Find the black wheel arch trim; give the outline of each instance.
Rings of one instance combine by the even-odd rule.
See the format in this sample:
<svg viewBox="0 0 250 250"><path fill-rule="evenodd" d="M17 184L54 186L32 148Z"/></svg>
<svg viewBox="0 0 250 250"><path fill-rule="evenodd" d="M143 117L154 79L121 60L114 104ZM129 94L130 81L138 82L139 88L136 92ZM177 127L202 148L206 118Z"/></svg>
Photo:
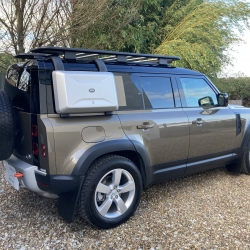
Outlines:
<svg viewBox="0 0 250 250"><path fill-rule="evenodd" d="M241 148L243 149L247 147L249 142L250 142L250 123L245 131L244 136L244 137L241 144Z"/></svg>
<svg viewBox="0 0 250 250"><path fill-rule="evenodd" d="M88 149L80 158L75 166L74 171L73 169L72 175L76 175L81 176L85 175L91 164L99 157L106 154L113 153L121 151L130 151L137 152L142 160L144 165L144 169L141 170L146 172L145 173L146 183L148 182L148 174L150 174L150 162L149 157L145 148L142 144L137 141L132 141L124 139L119 140L105 141L97 144Z"/></svg>

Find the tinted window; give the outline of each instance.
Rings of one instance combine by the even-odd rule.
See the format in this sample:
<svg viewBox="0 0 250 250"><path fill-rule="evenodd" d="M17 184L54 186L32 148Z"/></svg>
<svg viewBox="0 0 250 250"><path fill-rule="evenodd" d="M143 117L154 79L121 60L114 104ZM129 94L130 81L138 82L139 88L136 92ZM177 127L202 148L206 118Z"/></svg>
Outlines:
<svg viewBox="0 0 250 250"><path fill-rule="evenodd" d="M216 95L215 93L204 79L198 78L180 78L181 88L182 103L184 107L194 107L210 105L216 105L218 104Z"/></svg>
<svg viewBox="0 0 250 250"><path fill-rule="evenodd" d="M122 75L122 80L125 94L125 98L126 102L122 107L120 104L119 110L140 110L144 109L143 103L141 90L140 87L139 78L134 76L131 76L127 74L126 75Z"/></svg>
<svg viewBox="0 0 250 250"><path fill-rule="evenodd" d="M14 107L21 111L31 113L35 113L39 112L39 105L40 107L39 99L38 72L34 70L32 72L29 67L23 67L24 63L19 65L19 63L11 66L8 70L6 75L6 79L5 90L9 95L12 101ZM32 77L33 81L30 81Z"/></svg>
<svg viewBox="0 0 250 250"><path fill-rule="evenodd" d="M168 108L172 108L176 105L174 105L174 101L170 78L164 77L140 77L140 80L143 94L144 100L145 109L151 109Z"/></svg>

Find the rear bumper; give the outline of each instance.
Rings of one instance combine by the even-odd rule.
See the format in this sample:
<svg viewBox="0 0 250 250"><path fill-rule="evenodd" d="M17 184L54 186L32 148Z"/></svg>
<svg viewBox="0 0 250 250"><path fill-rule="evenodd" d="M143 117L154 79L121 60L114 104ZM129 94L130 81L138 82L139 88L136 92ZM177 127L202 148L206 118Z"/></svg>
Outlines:
<svg viewBox="0 0 250 250"><path fill-rule="evenodd" d="M17 156L12 155L6 162L15 168L16 172L20 172L24 175L22 176L24 177L18 178L19 184L21 187L24 187L43 196L50 198L58 198L58 196L53 194L50 194L42 190L38 187L37 182L35 175L35 171L38 170L38 167L25 162L16 157Z"/></svg>
<svg viewBox="0 0 250 250"><path fill-rule="evenodd" d="M75 212L77 206L77 202L79 198L80 188L84 180L84 176L60 175L49 175L44 172L39 170L38 167L27 163L12 155L9 159L5 161L14 168L16 172L21 172L24 176L18 179L19 183L21 187L24 187L45 197L50 198L59 198L58 211L61 216L69 223L70 223L74 220Z"/></svg>
<svg viewBox="0 0 250 250"><path fill-rule="evenodd" d="M78 192L79 189L83 180L84 180L84 176L63 175L45 175L41 173L39 172L41 171L35 171L35 175L38 187L43 191L59 195L63 195L68 194L74 192Z"/></svg>
<svg viewBox="0 0 250 250"><path fill-rule="evenodd" d="M44 192L38 188L37 183L35 177L35 170L39 169L38 168L37 166L34 166L27 163L19 159L13 155L7 160L6 160L8 163L9 164L15 168L16 172L20 172L24 175L23 176L22 178L18 178L20 185L21 186L26 188L34 192L38 192L39 193Z"/></svg>

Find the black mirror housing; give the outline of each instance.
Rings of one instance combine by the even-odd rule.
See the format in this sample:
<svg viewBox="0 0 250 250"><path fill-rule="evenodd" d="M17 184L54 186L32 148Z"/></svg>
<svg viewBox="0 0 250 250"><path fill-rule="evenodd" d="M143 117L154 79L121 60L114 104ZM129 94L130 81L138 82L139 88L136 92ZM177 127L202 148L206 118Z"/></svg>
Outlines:
<svg viewBox="0 0 250 250"><path fill-rule="evenodd" d="M229 106L228 105L228 94L226 93L220 93L217 95L218 101L218 106L225 107Z"/></svg>

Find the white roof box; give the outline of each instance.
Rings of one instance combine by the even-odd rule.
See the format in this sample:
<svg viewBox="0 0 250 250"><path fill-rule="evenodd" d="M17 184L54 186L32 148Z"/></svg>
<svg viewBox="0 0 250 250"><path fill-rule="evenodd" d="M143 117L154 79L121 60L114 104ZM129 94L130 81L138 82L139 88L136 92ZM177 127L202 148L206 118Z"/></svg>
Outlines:
<svg viewBox="0 0 250 250"><path fill-rule="evenodd" d="M96 72L74 71L55 71L52 73L54 93L55 102L55 106L57 113L67 114L74 113L97 112L101 112L114 111L118 109L118 103L115 80L113 73L107 72Z"/></svg>

